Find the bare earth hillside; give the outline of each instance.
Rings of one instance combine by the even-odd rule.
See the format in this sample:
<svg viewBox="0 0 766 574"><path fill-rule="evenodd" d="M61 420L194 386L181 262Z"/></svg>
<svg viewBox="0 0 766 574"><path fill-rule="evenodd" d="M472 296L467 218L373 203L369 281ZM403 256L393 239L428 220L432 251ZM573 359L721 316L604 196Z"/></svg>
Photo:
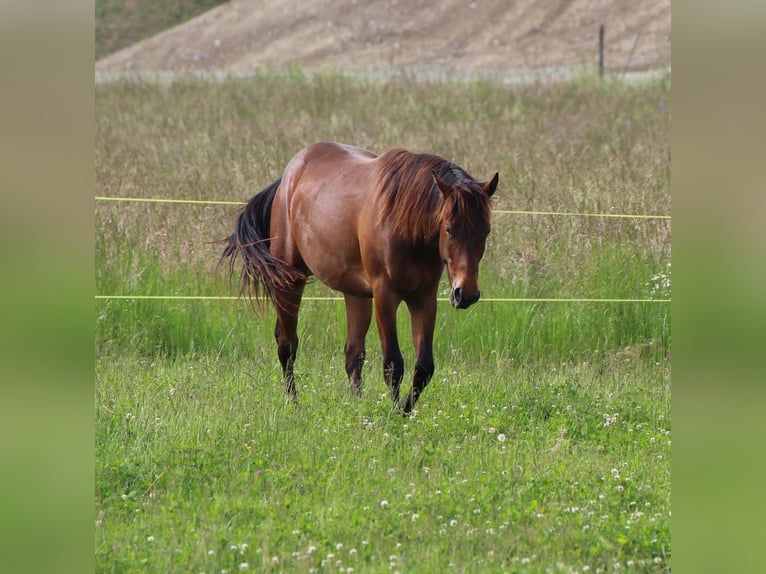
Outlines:
<svg viewBox="0 0 766 574"><path fill-rule="evenodd" d="M305 68L325 66L347 71L403 70L465 74L481 73L499 75L515 70L551 71L590 68L598 64L598 26L605 24L605 68L611 72L637 72L670 69L671 46L671 0L233 0L179 26L99 60L96 64L96 73L175 71L224 71L243 75L260 67L296 63Z"/></svg>

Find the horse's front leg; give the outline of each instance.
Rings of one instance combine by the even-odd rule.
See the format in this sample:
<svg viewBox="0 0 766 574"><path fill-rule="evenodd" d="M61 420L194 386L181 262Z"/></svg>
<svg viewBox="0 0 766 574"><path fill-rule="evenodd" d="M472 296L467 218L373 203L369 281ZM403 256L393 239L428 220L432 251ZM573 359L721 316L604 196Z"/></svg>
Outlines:
<svg viewBox="0 0 766 574"><path fill-rule="evenodd" d="M368 298L362 298L349 295L345 295L347 323L347 336L345 346L345 368L351 387L352 393L356 396L361 396L361 387L362 373L365 357L365 338L371 322L372 312L372 301Z"/></svg>
<svg viewBox="0 0 766 574"><path fill-rule="evenodd" d="M434 372L433 347L433 337L436 314L436 299L435 295L419 302L407 303L411 315L413 339L416 355L416 360L412 387L407 395L399 405L400 410L405 414L410 414L420 395L428 384Z"/></svg>
<svg viewBox="0 0 766 574"><path fill-rule="evenodd" d="M381 288L374 291L374 300L376 320L382 348L384 378L391 392L393 403L397 405L399 398L399 390L404 371L404 361L399 346L396 325L396 314L398 306L401 300L390 290Z"/></svg>

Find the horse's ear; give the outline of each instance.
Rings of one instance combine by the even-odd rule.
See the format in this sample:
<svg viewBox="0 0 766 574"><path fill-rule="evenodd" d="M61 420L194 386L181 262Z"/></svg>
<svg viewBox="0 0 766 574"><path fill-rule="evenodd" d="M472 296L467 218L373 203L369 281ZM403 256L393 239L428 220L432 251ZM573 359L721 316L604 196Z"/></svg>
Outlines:
<svg viewBox="0 0 766 574"><path fill-rule="evenodd" d="M497 187L499 179L499 173L496 172L493 178L489 181L480 185L482 188L489 197L493 195Z"/></svg>
<svg viewBox="0 0 766 574"><path fill-rule="evenodd" d="M446 182L440 178L438 176L433 170L432 172L432 176L437 186L441 192L444 197L448 196L452 191L452 187Z"/></svg>

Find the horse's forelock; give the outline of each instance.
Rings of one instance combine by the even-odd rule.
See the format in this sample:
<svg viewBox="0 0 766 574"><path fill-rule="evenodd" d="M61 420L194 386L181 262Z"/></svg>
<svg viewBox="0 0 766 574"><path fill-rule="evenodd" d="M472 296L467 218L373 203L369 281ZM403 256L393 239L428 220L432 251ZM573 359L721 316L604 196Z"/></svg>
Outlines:
<svg viewBox="0 0 766 574"><path fill-rule="evenodd" d="M488 195L483 191L478 183L471 179L470 182L459 183L453 186L453 191L441 204L437 220L442 221L446 218L450 218L465 231L470 233L481 228L488 227L491 215L491 201Z"/></svg>
<svg viewBox="0 0 766 574"><path fill-rule="evenodd" d="M417 242L435 235L445 217L459 220L459 225L469 232L488 226L490 215L490 199L475 180L460 167L438 156L427 154L414 154L402 149L392 149L379 157L376 199L379 203L379 222L384 221L396 232L406 239ZM434 180L434 173L451 185L454 191L444 200Z"/></svg>

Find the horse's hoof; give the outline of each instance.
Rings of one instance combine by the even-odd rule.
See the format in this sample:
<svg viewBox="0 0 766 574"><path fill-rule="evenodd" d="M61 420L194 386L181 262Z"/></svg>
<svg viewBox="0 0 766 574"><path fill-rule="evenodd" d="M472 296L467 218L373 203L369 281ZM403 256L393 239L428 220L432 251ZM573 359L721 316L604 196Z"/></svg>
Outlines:
<svg viewBox="0 0 766 574"><path fill-rule="evenodd" d="M410 405L408 401L404 401L395 405L395 409L396 409L398 413L405 417L410 417L412 413L412 405Z"/></svg>

